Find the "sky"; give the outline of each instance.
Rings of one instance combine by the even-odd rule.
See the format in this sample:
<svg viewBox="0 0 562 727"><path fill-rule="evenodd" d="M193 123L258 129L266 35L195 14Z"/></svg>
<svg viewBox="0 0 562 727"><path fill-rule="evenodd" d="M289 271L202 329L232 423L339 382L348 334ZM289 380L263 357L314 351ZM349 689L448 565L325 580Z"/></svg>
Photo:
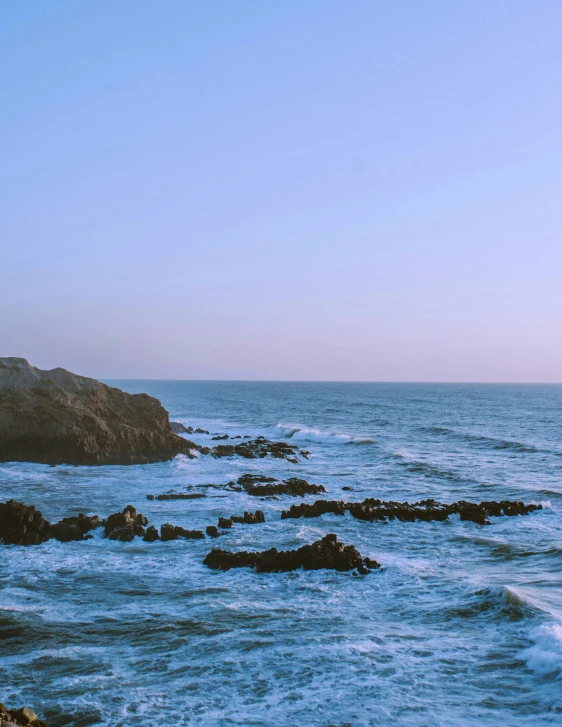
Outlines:
<svg viewBox="0 0 562 727"><path fill-rule="evenodd" d="M271 0L161 0L1 1L0 6L0 355L24 357L40 368L62 367L99 378L562 382L562 4L557 0L393 0Z"/></svg>

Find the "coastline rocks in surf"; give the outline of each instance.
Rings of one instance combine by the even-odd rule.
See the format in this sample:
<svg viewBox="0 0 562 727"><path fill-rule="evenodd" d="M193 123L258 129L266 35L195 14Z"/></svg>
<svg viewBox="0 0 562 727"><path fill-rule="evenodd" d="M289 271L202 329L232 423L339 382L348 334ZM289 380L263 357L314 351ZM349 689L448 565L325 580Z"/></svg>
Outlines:
<svg viewBox="0 0 562 727"><path fill-rule="evenodd" d="M230 529L233 523L244 524L256 524L265 522L265 516L262 510L256 510L254 514L245 510L243 516L232 516L228 518L220 517L218 521L218 527Z"/></svg>
<svg viewBox="0 0 562 727"><path fill-rule="evenodd" d="M10 725L16 725L16 727L49 727L46 723L39 719L36 713L28 707L19 708L8 708L2 703L0 703L0 724L4 727L10 727Z"/></svg>
<svg viewBox="0 0 562 727"><path fill-rule="evenodd" d="M275 548L261 552L242 551L235 553L219 549L212 550L205 558L204 564L213 569L224 570L241 567L253 567L259 572L276 572L293 571L300 568L307 570L330 569L341 571L357 570L361 575L370 572L370 568L379 568L379 564L370 559L364 559L354 546L347 546L339 542L335 534L328 534L321 539L309 545L305 545L295 550L279 551Z"/></svg>
<svg viewBox="0 0 562 727"><path fill-rule="evenodd" d="M104 536L112 540L118 540L124 542L130 542L137 536L145 536L145 527L148 523L148 519L137 511L132 505L127 505L122 512L113 514L108 517L104 524Z"/></svg>
<svg viewBox="0 0 562 727"><path fill-rule="evenodd" d="M303 497L308 494L315 494L325 493L326 489L321 485L312 484L303 479L293 477L280 482L276 481L275 478L259 475L246 474L237 479L237 483L249 495L261 497L280 495L287 495Z"/></svg>
<svg viewBox="0 0 562 727"><path fill-rule="evenodd" d="M209 537L216 538L226 533L220 532L216 526L211 525L206 527L206 533Z"/></svg>
<svg viewBox="0 0 562 727"><path fill-rule="evenodd" d="M218 458L225 457L240 456L249 459L264 458L269 455L274 458L285 459L290 461L299 462L295 455L299 454L308 459L308 453L291 444L281 441L272 441L260 436L252 440L244 441L237 444L226 444L214 446L210 451L213 457Z"/></svg>
<svg viewBox="0 0 562 727"><path fill-rule="evenodd" d="M225 435L216 435L211 438L211 439L215 441L220 440L226 440L230 438L228 434L223 434Z"/></svg>
<svg viewBox="0 0 562 727"><path fill-rule="evenodd" d="M102 524L98 515L88 516L80 513L79 515L65 518L51 526L51 531L52 537L62 542L78 541L92 538L90 531L95 529Z"/></svg>
<svg viewBox="0 0 562 727"><path fill-rule="evenodd" d="M522 502L509 501L472 503L463 500L450 504L443 504L430 499L414 503L386 501L370 498L360 503L354 503L339 501L319 500L311 504L304 503L291 506L289 510L281 512L281 519L307 517L317 517L327 513L342 515L347 511L357 519L371 522L376 521L398 520L406 522L423 521L443 521L453 514L458 514L462 520L484 525L491 524L487 516L516 515L525 515L531 512L542 509L542 505L530 504L526 505Z"/></svg>
<svg viewBox="0 0 562 727"><path fill-rule="evenodd" d="M150 500L166 501L169 500L182 500L197 499L206 497L206 493L166 493L168 494L155 495L147 495L147 499Z"/></svg>
<svg viewBox="0 0 562 727"><path fill-rule="evenodd" d="M165 542L180 539L178 538L193 539L204 539L205 537L204 532L197 530L187 530L179 526L174 526L169 523L166 523L161 526L160 535L161 540Z"/></svg>
<svg viewBox="0 0 562 727"><path fill-rule="evenodd" d="M196 445L174 433L170 427L168 413L157 399L145 394L129 394L95 380L74 374L60 367L46 371L33 367L24 358L0 357L0 461L28 461L49 464L99 465L106 464L138 464L168 460L180 453L192 457L191 450L198 449Z"/></svg>
<svg viewBox="0 0 562 727"><path fill-rule="evenodd" d="M161 539L158 531L155 526L151 525L146 530L142 539L146 542L154 542Z"/></svg>
<svg viewBox="0 0 562 727"><path fill-rule="evenodd" d="M0 540L5 545L36 545L48 541L51 537L51 525L34 506L29 506L24 503L13 500L0 504Z"/></svg>

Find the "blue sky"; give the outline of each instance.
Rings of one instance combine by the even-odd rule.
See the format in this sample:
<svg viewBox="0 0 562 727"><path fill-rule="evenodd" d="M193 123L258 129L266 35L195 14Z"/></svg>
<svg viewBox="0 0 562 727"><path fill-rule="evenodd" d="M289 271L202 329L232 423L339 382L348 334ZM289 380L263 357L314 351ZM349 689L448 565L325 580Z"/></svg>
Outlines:
<svg viewBox="0 0 562 727"><path fill-rule="evenodd" d="M0 289L0 355L22 355L43 369L59 365L95 377L454 381L562 381L562 42L562 4L557 0L344 2L312 0L278 2L94 0L48 2L3 0L0 9L1 144L0 191L1 284Z"/></svg>

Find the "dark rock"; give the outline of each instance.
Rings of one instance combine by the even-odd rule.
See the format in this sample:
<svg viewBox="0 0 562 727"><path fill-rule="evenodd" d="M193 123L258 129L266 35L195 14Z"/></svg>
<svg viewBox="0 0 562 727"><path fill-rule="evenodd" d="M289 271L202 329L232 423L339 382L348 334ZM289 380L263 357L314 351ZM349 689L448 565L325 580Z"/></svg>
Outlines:
<svg viewBox="0 0 562 727"><path fill-rule="evenodd" d="M269 456L282 459L294 458L296 454L300 454L299 448L282 441L273 442L263 437L258 437L253 440L242 442L238 444L218 445L212 448L211 452L212 456L217 458L226 457L239 456L250 459L263 458Z"/></svg>
<svg viewBox="0 0 562 727"><path fill-rule="evenodd" d="M225 529L231 528L233 523L233 522L232 518L229 518L219 517L218 523L218 527Z"/></svg>
<svg viewBox="0 0 562 727"><path fill-rule="evenodd" d="M147 542L154 542L160 539L160 536L155 526L152 525L147 528L145 533L142 539Z"/></svg>
<svg viewBox="0 0 562 727"><path fill-rule="evenodd" d="M227 570L238 567L253 567L259 572L271 572L292 571L302 567L306 570L329 569L340 571L349 571L357 568L361 572L370 572L365 566L361 555L354 546L346 546L338 541L336 535L331 534L325 536L320 540L295 550L279 551L275 548L261 552L253 552L243 551L235 553L218 549L213 550L205 557L204 564L211 568L221 570ZM375 561L369 560L372 565Z"/></svg>
<svg viewBox="0 0 562 727"><path fill-rule="evenodd" d="M403 522L426 521L444 521L452 514L459 514L461 520L473 522L484 525L491 524L487 516L497 516L502 514L523 515L541 509L541 505L526 505L521 502L502 501L501 503L493 502L485 502L478 504L461 501L448 505L429 499L412 504L404 502L383 501L369 498L359 503L349 503L338 501L319 500L311 504L294 505L287 511L282 511L281 518L317 517L326 513L342 515L347 511L355 518L370 522L392 520L396 519Z"/></svg>
<svg viewBox="0 0 562 727"><path fill-rule="evenodd" d="M91 538L90 531L102 525L100 519L97 515L91 516L87 516L83 514L76 516L68 517L51 526L51 536L61 542L65 542L85 540Z"/></svg>
<svg viewBox="0 0 562 727"><path fill-rule="evenodd" d="M195 433L209 435L209 431L205 430L201 428L197 427L194 431Z"/></svg>
<svg viewBox="0 0 562 727"><path fill-rule="evenodd" d="M204 539L205 535L202 531L192 530L187 530L179 526L174 526L169 523L166 523L161 526L160 534L162 541L170 541L179 539L180 537L188 539Z"/></svg>
<svg viewBox="0 0 562 727"><path fill-rule="evenodd" d="M61 368L43 371L31 366L24 358L0 358L0 461L28 461L52 464L98 465L107 464L135 464L168 460L180 453L191 456L191 449L199 448L171 431L167 412L158 400L145 394L132 395L89 378L76 375Z"/></svg>
<svg viewBox="0 0 562 727"><path fill-rule="evenodd" d="M227 434L223 434L225 435L217 435L212 437L212 440L225 440L229 439L229 435Z"/></svg>
<svg viewBox="0 0 562 727"><path fill-rule="evenodd" d="M352 488L349 486L344 486L343 485L342 490L346 491L350 491Z"/></svg>
<svg viewBox="0 0 562 727"><path fill-rule="evenodd" d="M243 485L245 490L249 495L262 497L276 495L287 495L304 497L307 494L318 494L326 492L325 488L321 485L312 484L303 479L292 477L280 483L259 485L248 484ZM240 484L242 477L238 481Z"/></svg>
<svg viewBox="0 0 562 727"><path fill-rule="evenodd" d="M109 516L105 522L104 529L104 535L112 540L119 540L123 542L130 542L137 536L144 536L145 532L144 528L148 523L148 519L137 511L132 505L127 505L121 513L116 513Z"/></svg>
<svg viewBox="0 0 562 727"><path fill-rule="evenodd" d="M13 500L0 504L0 541L7 545L35 545L48 541L51 536L51 524L43 518L42 514L32 506L28 506L24 503Z"/></svg>
<svg viewBox="0 0 562 727"><path fill-rule="evenodd" d="M28 707L8 709L4 704L0 704L0 725L7 727L27 727L28 725L34 727L49 727L46 723L39 719L34 711Z"/></svg>
<svg viewBox="0 0 562 727"><path fill-rule="evenodd" d="M261 523L265 522L265 517L263 511L258 510L254 513L252 513L245 511L243 516L231 516L230 521L232 523L252 524Z"/></svg>
<svg viewBox="0 0 562 727"><path fill-rule="evenodd" d="M256 475L248 473L249 474L245 474L238 478L237 483L243 487L251 486L260 483L269 483L276 482L276 479L273 477L262 475Z"/></svg>
<svg viewBox="0 0 562 727"><path fill-rule="evenodd" d="M163 494L155 496L151 495L147 496L147 499L162 501L171 500L185 500L202 498L206 497L206 493L171 493L167 494Z"/></svg>
<svg viewBox="0 0 562 727"><path fill-rule="evenodd" d="M206 534L210 537L214 538L218 537L224 533L220 533L216 526L211 525L206 527Z"/></svg>

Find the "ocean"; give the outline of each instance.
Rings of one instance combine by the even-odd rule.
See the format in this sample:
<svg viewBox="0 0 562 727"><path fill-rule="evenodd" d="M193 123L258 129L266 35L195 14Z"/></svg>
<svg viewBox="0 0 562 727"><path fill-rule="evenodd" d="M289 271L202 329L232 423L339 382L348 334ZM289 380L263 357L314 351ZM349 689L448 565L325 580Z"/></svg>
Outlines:
<svg viewBox="0 0 562 727"><path fill-rule="evenodd" d="M99 725L114 727L160 725L308 727L380 726L427 727L533 726L562 724L562 386L530 385L107 381L131 393L146 392L160 399L174 421L209 430L211 435L189 435L192 440L206 445L212 434L248 435L293 441L311 453L308 461L189 458L181 455L169 462L138 466L73 467L15 463L0 463L0 500L13 498L36 506L51 521L84 511L105 517L131 503L157 527L166 522L201 530L224 516L263 509L265 524L236 525L221 539L121 543L104 539L99 529L90 541L0 547L0 701L31 707L53 727ZM442 502L512 499L543 504L543 509L522 517L498 517L488 527L450 517L446 522L362 522L347 515L281 520L280 513L301 498L262 499L205 485L223 485L245 473L301 478L326 487L326 498L359 501L369 497L413 502L430 497ZM203 565L204 556L216 545L231 550L299 547L331 532L382 564L382 569L363 576L331 571L300 571L272 575L241 568L219 573ZM147 494L190 491L207 495L202 499L172 501L147 500Z"/></svg>

